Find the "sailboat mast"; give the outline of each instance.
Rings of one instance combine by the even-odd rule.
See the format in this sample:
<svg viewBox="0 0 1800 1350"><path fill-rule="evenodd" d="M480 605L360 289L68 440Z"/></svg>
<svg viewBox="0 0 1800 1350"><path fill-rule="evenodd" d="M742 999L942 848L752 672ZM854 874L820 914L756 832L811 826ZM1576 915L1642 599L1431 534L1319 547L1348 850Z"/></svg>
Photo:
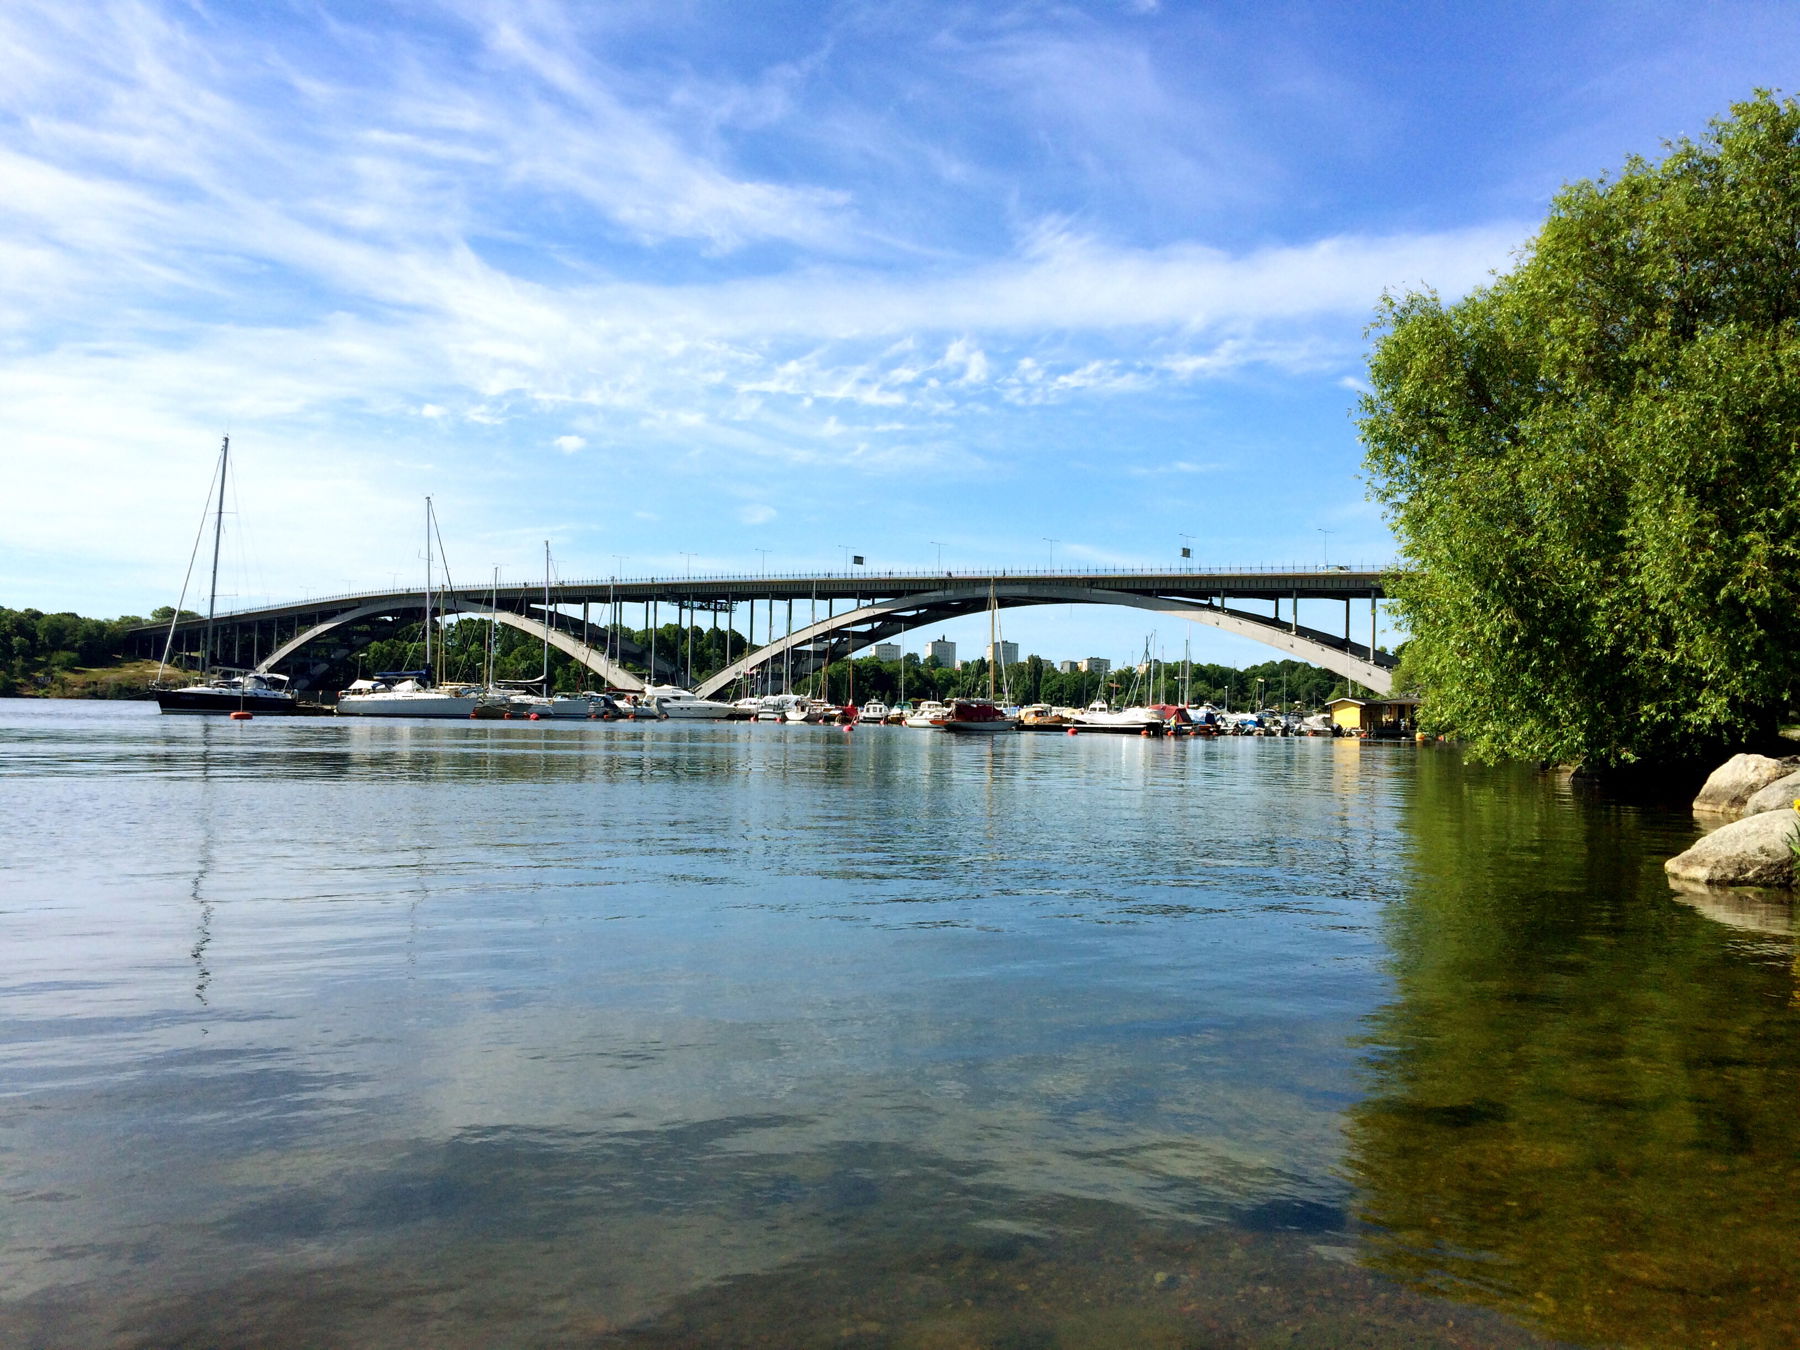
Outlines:
<svg viewBox="0 0 1800 1350"><path fill-rule="evenodd" d="M991 577L990 582L990 602L989 606L990 632L988 671L988 698L991 703L995 697L995 666L1000 657L996 642L997 604L994 583Z"/></svg>
<svg viewBox="0 0 1800 1350"><path fill-rule="evenodd" d="M484 688L492 689L494 681L493 677L497 620L497 593L499 568L496 564L493 570L493 577L490 592L490 622L487 634L484 675Z"/></svg>
<svg viewBox="0 0 1800 1350"><path fill-rule="evenodd" d="M223 502L228 466L229 436L223 438L220 455L215 518L215 532L206 631L203 653L202 670L210 670L213 662L213 644L216 607L217 579L221 549Z"/></svg>
<svg viewBox="0 0 1800 1350"><path fill-rule="evenodd" d="M426 496L426 581L424 593L424 663L427 679L431 679L433 668L432 623L433 555L433 516L432 497Z"/></svg>

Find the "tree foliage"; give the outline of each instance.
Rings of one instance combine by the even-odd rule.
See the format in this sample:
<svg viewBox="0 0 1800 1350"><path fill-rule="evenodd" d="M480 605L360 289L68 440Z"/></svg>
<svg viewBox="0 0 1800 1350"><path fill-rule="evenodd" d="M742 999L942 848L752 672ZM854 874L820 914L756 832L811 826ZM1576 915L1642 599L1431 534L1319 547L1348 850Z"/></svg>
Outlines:
<svg viewBox="0 0 1800 1350"><path fill-rule="evenodd" d="M1512 271L1453 305L1428 292L1383 297L1360 422L1374 494L1387 505L1407 566L1391 587L1412 637L1402 674L1427 696L1426 723L1461 735L1478 755L1609 765L1700 756L1770 735L1800 686L1800 184L1800 104L1759 93L1695 142L1676 141L1660 164L1632 158L1616 176L1567 186Z"/></svg>
<svg viewBox="0 0 1800 1350"><path fill-rule="evenodd" d="M62 672L81 667L93 667L117 660L122 652L125 632L142 621L134 615L108 620L85 618L69 612L47 613L31 608L16 610L0 607L0 697L41 692Z"/></svg>

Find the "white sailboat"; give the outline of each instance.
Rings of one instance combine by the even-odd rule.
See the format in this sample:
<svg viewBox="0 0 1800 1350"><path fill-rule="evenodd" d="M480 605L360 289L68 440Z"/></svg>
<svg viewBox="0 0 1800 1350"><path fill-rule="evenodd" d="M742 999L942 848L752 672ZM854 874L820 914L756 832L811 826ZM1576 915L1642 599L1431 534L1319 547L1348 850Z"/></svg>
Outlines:
<svg viewBox="0 0 1800 1350"><path fill-rule="evenodd" d="M426 584L424 592L424 670L416 672L396 672L370 680L359 680L340 694L336 708L340 715L382 717L431 718L470 718L483 703L483 691L472 685L443 688L433 687L433 546L435 522L431 497L426 497Z"/></svg>

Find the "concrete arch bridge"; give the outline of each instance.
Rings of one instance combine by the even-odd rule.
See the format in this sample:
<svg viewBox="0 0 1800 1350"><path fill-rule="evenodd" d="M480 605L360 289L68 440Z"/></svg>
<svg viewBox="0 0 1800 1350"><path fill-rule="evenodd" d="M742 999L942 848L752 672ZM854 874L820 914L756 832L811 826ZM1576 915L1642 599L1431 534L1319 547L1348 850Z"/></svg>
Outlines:
<svg viewBox="0 0 1800 1350"><path fill-rule="evenodd" d="M780 688L878 641L986 610L991 598L1001 608L1063 604L1120 605L1207 625L1264 643L1285 655L1323 667L1380 693L1391 692L1393 656L1377 647L1382 570L1347 567L1021 572L873 573L619 579L562 582L549 588L528 584L433 596L433 613L485 617L549 643L614 688L643 688L646 670L658 680L690 684L703 695ZM209 644L216 664L288 674L298 688L317 688L370 643L424 617L426 597L414 591L354 593L233 611L212 620L190 619L174 625L174 647L194 665ZM672 619L684 632L724 629L733 661L712 673L694 671L692 645L648 649L626 633L628 612L653 633ZM157 659L170 632L168 625L146 625L129 635L133 654Z"/></svg>

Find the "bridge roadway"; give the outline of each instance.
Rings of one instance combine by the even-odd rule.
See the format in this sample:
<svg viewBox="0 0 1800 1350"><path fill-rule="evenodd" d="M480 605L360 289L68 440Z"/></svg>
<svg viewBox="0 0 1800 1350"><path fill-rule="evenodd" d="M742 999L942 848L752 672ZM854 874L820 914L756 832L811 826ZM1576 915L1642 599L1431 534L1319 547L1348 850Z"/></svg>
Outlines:
<svg viewBox="0 0 1800 1350"><path fill-rule="evenodd" d="M621 664L626 659L650 669L651 654L617 635L626 609L641 610L647 628L669 623L733 628L748 642L749 653L696 686L705 695L798 679L823 664L902 633L986 610L992 597L1000 608L1052 604L1117 604L1204 624L1259 641L1383 693L1390 691L1393 656L1376 648L1383 570L1333 565L1316 568L881 573L857 569L848 573L609 579L559 582L550 587L548 611L541 582L458 590L434 596L433 612L488 617L549 642L617 688L642 688L644 680ZM424 617L424 595L419 590L358 592L240 610L215 616L213 646L220 664L288 673L299 688L364 646ZM164 623L132 630L129 643L136 654L160 658L170 628ZM174 649L195 656L208 623L203 617L174 625ZM1343 623L1324 628L1299 622L1302 601L1316 620L1320 601L1343 603ZM680 652L655 651L655 675L673 680L681 674ZM1356 642L1354 606L1367 601L1368 641Z"/></svg>

